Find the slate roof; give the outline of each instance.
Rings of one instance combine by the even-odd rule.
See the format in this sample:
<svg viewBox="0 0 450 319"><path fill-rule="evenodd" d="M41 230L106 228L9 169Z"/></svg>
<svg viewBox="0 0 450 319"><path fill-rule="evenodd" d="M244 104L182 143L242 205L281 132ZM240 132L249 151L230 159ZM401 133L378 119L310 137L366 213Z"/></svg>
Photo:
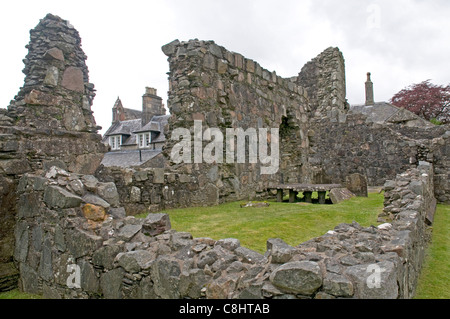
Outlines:
<svg viewBox="0 0 450 319"><path fill-rule="evenodd" d="M102 164L107 167L115 166L116 167L126 167L139 166L161 153L162 151L161 149L151 150L141 149L143 150L133 150L119 151L109 152L105 154L103 159L101 163ZM138 154L141 153L141 155Z"/></svg>
<svg viewBox="0 0 450 319"><path fill-rule="evenodd" d="M127 108L123 108L124 112L125 112L126 118L131 119L140 119L142 116L142 111L140 110L131 109Z"/></svg>
<svg viewBox="0 0 450 319"><path fill-rule="evenodd" d="M163 132L164 127L167 123L169 118L170 118L170 115L161 115L157 116L153 116L150 122L148 123L143 127L133 132L135 133L152 131L153 132Z"/></svg>

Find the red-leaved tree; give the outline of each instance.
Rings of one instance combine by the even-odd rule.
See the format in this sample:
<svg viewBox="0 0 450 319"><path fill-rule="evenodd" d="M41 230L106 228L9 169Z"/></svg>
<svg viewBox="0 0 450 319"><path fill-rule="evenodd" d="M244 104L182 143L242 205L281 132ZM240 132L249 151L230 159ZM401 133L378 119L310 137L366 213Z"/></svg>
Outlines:
<svg viewBox="0 0 450 319"><path fill-rule="evenodd" d="M396 106L404 108L427 120L436 120L442 123L450 123L450 84L446 86L440 86L432 84L429 79L418 84L414 84L398 92L391 98L390 103Z"/></svg>

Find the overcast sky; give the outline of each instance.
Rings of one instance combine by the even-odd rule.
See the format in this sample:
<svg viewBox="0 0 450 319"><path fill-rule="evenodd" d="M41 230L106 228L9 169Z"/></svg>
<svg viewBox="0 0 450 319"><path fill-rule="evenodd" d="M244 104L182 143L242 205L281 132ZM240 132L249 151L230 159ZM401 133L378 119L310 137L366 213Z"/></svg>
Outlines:
<svg viewBox="0 0 450 319"><path fill-rule="evenodd" d="M263 67L284 77L296 76L303 65L330 46L338 47L343 53L346 63L347 97L350 104L364 103L364 84L368 70L372 73L376 101L387 101L397 92L407 86L429 79L436 84L450 84L450 1L446 0L339 0L299 0L295 1L237 0L185 0L155 1L151 0L105 1L83 0L71 1L51 0L29 1L1 1L0 8L1 51L0 68L0 107L6 107L23 84L24 77L22 60L27 53L25 46L29 41L29 32L49 12L69 21L81 33L82 47L88 58L87 63L90 73L90 82L94 83L97 91L93 109L97 124L103 127L102 134L111 124L111 108L119 95L126 108L142 109L142 97L146 86L155 87L166 105L168 85L167 77L168 67L167 57L161 52L161 46L175 39L182 41L197 38L201 40L212 40L231 51L237 52L258 62Z"/></svg>

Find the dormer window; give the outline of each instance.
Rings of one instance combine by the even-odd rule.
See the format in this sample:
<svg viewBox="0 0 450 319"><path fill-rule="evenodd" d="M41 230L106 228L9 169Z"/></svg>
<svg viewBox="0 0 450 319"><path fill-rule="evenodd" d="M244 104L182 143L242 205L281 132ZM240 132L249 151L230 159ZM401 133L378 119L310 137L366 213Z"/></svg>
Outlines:
<svg viewBox="0 0 450 319"><path fill-rule="evenodd" d="M110 136L109 139L109 143L111 147L112 150L119 150L121 148L122 142L122 135L118 135L114 136Z"/></svg>
<svg viewBox="0 0 450 319"><path fill-rule="evenodd" d="M138 148L147 148L151 146L151 132L144 132L146 133L141 133L137 134L137 142Z"/></svg>

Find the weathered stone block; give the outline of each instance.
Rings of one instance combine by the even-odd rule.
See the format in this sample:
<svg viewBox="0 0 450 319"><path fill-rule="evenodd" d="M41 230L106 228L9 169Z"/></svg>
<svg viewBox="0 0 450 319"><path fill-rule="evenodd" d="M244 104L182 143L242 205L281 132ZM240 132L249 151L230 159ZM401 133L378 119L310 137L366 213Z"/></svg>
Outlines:
<svg viewBox="0 0 450 319"><path fill-rule="evenodd" d="M180 41L177 39L165 45L161 48L164 54L168 56L175 54L177 46L180 44Z"/></svg>
<svg viewBox="0 0 450 319"><path fill-rule="evenodd" d="M225 60L219 59L217 65L217 72L220 74L225 74L227 72L228 66L228 62Z"/></svg>
<svg viewBox="0 0 450 319"><path fill-rule="evenodd" d="M126 216L126 212L124 207L119 207L117 208L110 208L109 213L113 218L118 219L125 218Z"/></svg>
<svg viewBox="0 0 450 319"><path fill-rule="evenodd" d="M119 253L116 258L118 265L122 267L126 271L130 273L136 273L142 270L149 269L156 256L155 254L148 251L142 250L138 250L136 251L132 251L124 253Z"/></svg>
<svg viewBox="0 0 450 319"><path fill-rule="evenodd" d="M82 198L83 202L97 206L98 206L102 207L106 209L110 208L111 205L107 202L101 198L93 194L92 194L88 193L90 194L85 194Z"/></svg>
<svg viewBox="0 0 450 319"><path fill-rule="evenodd" d="M44 280L49 281L53 279L52 258L52 244L49 234L45 239L42 246L42 251L39 266L38 273Z"/></svg>
<svg viewBox="0 0 450 319"><path fill-rule="evenodd" d="M33 105L38 105L53 106L58 105L61 100L60 98L54 95L46 93L33 89L30 93L25 96L24 101L25 103Z"/></svg>
<svg viewBox="0 0 450 319"><path fill-rule="evenodd" d="M349 190L357 196L360 197L368 197L367 179L366 176L356 173L355 173L346 177L346 186L348 190Z"/></svg>
<svg viewBox="0 0 450 319"><path fill-rule="evenodd" d="M129 241L134 236L142 229L142 225L137 225L127 224L120 229L118 234L117 236L121 239L127 241Z"/></svg>
<svg viewBox="0 0 450 319"><path fill-rule="evenodd" d="M270 250L270 254L272 257L272 263L284 263L289 262L292 258L296 251L297 250L293 247L289 245L282 240L278 238L274 239L268 239L267 242L267 250Z"/></svg>
<svg viewBox="0 0 450 319"><path fill-rule="evenodd" d="M123 268L119 267L102 274L100 281L100 285L104 298L109 299L119 299L123 296L121 290L123 277L125 272Z"/></svg>
<svg viewBox="0 0 450 319"><path fill-rule="evenodd" d="M17 206L18 218L25 218L32 217L39 214L40 206L39 202L40 202L39 194L34 192L32 193L28 193L22 194L19 198L19 200Z"/></svg>
<svg viewBox="0 0 450 319"><path fill-rule="evenodd" d="M191 234L187 232L175 232L170 235L170 245L174 250L178 250L187 246L190 246L193 242L192 240L193 238Z"/></svg>
<svg viewBox="0 0 450 319"><path fill-rule="evenodd" d="M352 282L344 276L337 274L328 272L325 277L323 281L323 291L334 296L339 297L350 297L353 295L354 291Z"/></svg>
<svg viewBox="0 0 450 319"><path fill-rule="evenodd" d="M341 202L349 199L355 196L355 195L346 188L335 188L329 191L329 197L333 204L337 204Z"/></svg>
<svg viewBox="0 0 450 319"><path fill-rule="evenodd" d="M148 180L148 172L144 170L141 170L137 171L133 174L134 176L135 181L138 182L144 181Z"/></svg>
<svg viewBox="0 0 450 319"><path fill-rule="evenodd" d="M192 181L192 177L189 175L185 174L181 174L180 173L179 178L180 183L190 183Z"/></svg>
<svg viewBox="0 0 450 319"><path fill-rule="evenodd" d="M180 277L179 288L181 297L186 297L196 299L200 298L202 295L202 290L207 283L210 277L206 275L202 269L195 268L197 269L191 269L187 272L183 272Z"/></svg>
<svg viewBox="0 0 450 319"><path fill-rule="evenodd" d="M209 52L218 58L221 59L223 58L223 56L221 48L216 44L215 43L211 43L210 45L209 43L209 49L208 47Z"/></svg>
<svg viewBox="0 0 450 319"><path fill-rule="evenodd" d="M106 211L104 207L91 204L87 204L82 207L83 214L85 218L93 222L101 222L105 221L107 216Z"/></svg>
<svg viewBox="0 0 450 319"><path fill-rule="evenodd" d="M97 186L99 182L97 178L95 176L91 175L83 175L81 178L81 180L88 191L96 192Z"/></svg>
<svg viewBox="0 0 450 319"><path fill-rule="evenodd" d="M247 72L254 73L255 71L255 63L254 61L249 59L245 59L246 65L246 70Z"/></svg>
<svg viewBox="0 0 450 319"><path fill-rule="evenodd" d="M161 298L166 299L176 299L180 298L179 284L181 272L179 261L171 257L161 256L153 263L151 267L151 277L153 278L154 286L154 290L157 295Z"/></svg>
<svg viewBox="0 0 450 319"><path fill-rule="evenodd" d="M48 86L54 87L58 85L59 73L59 69L53 66L50 66L47 70L47 72L43 83Z"/></svg>
<svg viewBox="0 0 450 319"><path fill-rule="evenodd" d="M236 255L242 258L243 262L250 263L256 263L261 262L264 260L264 256L260 254L257 252L245 247L239 246L241 247L236 248L234 251Z"/></svg>
<svg viewBox="0 0 450 319"><path fill-rule="evenodd" d="M203 60L203 67L209 69L215 69L216 67L216 59L210 54L206 54Z"/></svg>
<svg viewBox="0 0 450 319"><path fill-rule="evenodd" d="M141 189L139 187L133 186L132 185L130 192L130 201L134 203L140 202L141 200Z"/></svg>
<svg viewBox="0 0 450 319"><path fill-rule="evenodd" d="M92 256L92 263L96 266L103 267L107 269L112 269L114 260L117 255L121 250L121 248L117 245L106 245L108 246L103 246L94 252Z"/></svg>
<svg viewBox="0 0 450 319"><path fill-rule="evenodd" d="M228 250L233 251L239 247L240 247L240 243L239 239L231 238L227 238L225 239L221 239L217 241L216 241L215 245L218 246L220 246Z"/></svg>
<svg viewBox="0 0 450 319"><path fill-rule="evenodd" d="M25 263L21 263L19 268L21 277L22 291L27 293L36 294L40 294L41 290L39 286L38 276L37 272L26 264Z"/></svg>
<svg viewBox="0 0 450 319"><path fill-rule="evenodd" d="M74 256L72 257L77 258L91 254L102 246L103 238L87 232L83 230L75 228L76 229L67 230L67 238L70 238L70 240L67 240L67 247L69 251Z"/></svg>
<svg viewBox="0 0 450 319"><path fill-rule="evenodd" d="M398 296L397 273L397 269L393 263L389 261L385 261L375 264L367 264L351 266L345 271L344 275L346 275L353 281L355 292L354 297L361 299L396 299Z"/></svg>
<svg viewBox="0 0 450 319"><path fill-rule="evenodd" d="M157 168L153 169L153 183L158 184L163 184L164 182L164 169L162 168Z"/></svg>
<svg viewBox="0 0 450 319"><path fill-rule="evenodd" d="M26 173L31 171L30 163L26 160L21 160L11 159L9 160L1 160L0 163L0 169L3 169L4 172L9 175L17 175Z"/></svg>
<svg viewBox="0 0 450 319"><path fill-rule="evenodd" d="M114 207L118 207L120 203L120 200L118 192L115 183L111 182L107 183L99 183L97 186L97 194L110 204L110 205Z"/></svg>
<svg viewBox="0 0 450 319"><path fill-rule="evenodd" d="M90 293L98 293L100 289L100 283L99 279L96 274L94 268L91 264L91 263L85 260L81 260L79 264L81 273L80 276L80 285L83 290Z"/></svg>
<svg viewBox="0 0 450 319"><path fill-rule="evenodd" d="M56 59L54 60L64 61L64 56L63 52L59 49L55 47L46 51L43 57L45 57L43 58L49 60Z"/></svg>

